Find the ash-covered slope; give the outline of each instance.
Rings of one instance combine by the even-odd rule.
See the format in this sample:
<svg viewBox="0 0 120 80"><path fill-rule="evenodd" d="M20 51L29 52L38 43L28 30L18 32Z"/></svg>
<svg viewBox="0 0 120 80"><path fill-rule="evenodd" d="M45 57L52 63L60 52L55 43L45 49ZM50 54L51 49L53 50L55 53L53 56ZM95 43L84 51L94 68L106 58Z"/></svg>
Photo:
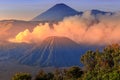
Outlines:
<svg viewBox="0 0 120 80"><path fill-rule="evenodd" d="M45 12L32 19L32 21L51 21L49 22L54 21L59 21L63 19L64 17L73 16L78 14L82 14L82 12L79 12L70 7L66 5L61 3L62 4L57 4L51 8L49 9Z"/></svg>
<svg viewBox="0 0 120 80"><path fill-rule="evenodd" d="M13 43L5 42L1 44L0 45L0 62L3 61L16 62L19 58L23 56L27 49L28 50L30 49L34 47L33 46L32 44L27 44L23 43L19 44Z"/></svg>
<svg viewBox="0 0 120 80"><path fill-rule="evenodd" d="M63 67L67 66L80 65L80 57L85 50L85 48L84 47L80 47L80 45L65 37L57 37L53 36L51 37L50 37L44 40L41 45L37 46L36 48L29 50L31 51L26 52L26 55L19 60L19 63L29 65L45 66Z"/></svg>

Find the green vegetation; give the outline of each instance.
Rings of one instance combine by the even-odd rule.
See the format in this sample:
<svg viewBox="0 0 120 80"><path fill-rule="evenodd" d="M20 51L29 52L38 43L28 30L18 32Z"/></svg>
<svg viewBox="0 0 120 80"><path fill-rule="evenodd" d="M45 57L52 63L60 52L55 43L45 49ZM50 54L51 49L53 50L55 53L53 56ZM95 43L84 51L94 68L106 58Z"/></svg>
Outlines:
<svg viewBox="0 0 120 80"><path fill-rule="evenodd" d="M53 80L54 76L54 74L52 73L46 73L42 70L36 75L35 80Z"/></svg>
<svg viewBox="0 0 120 80"><path fill-rule="evenodd" d="M38 73L33 80L120 80L120 46L117 44L112 44L114 45L110 45L104 48L103 51L95 50L97 51L92 51L90 50L85 53L81 58L81 63L83 63L84 67L82 69L79 67L75 66L71 67L68 69L60 69L62 70L56 69L53 73L51 72L52 73L47 73L42 70L39 72ZM31 80L31 75L29 74L24 73L22 74L16 74L13 78L13 80Z"/></svg>
<svg viewBox="0 0 120 80"><path fill-rule="evenodd" d="M84 55L81 57L81 61L84 65L85 69L84 78L82 79L87 80L120 80L120 46L117 44L112 44L114 45L110 45L104 48L105 49L101 52L100 53L97 49L95 52L91 51L89 51Z"/></svg>
<svg viewBox="0 0 120 80"><path fill-rule="evenodd" d="M12 79L13 80L31 80L32 77L31 76L29 73L18 73L14 75Z"/></svg>

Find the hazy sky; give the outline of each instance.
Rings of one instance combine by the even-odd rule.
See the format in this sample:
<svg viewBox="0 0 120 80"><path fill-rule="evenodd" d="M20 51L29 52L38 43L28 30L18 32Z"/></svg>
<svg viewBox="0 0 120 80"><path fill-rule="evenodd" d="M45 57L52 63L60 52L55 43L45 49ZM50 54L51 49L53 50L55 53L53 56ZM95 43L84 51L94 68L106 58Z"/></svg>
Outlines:
<svg viewBox="0 0 120 80"><path fill-rule="evenodd" d="M95 9L103 10L108 11L120 11L120 0L0 0L0 20L7 19L16 19L29 20L36 16L37 15L45 11L49 8L53 6L58 3L64 3L79 11L81 11Z"/></svg>

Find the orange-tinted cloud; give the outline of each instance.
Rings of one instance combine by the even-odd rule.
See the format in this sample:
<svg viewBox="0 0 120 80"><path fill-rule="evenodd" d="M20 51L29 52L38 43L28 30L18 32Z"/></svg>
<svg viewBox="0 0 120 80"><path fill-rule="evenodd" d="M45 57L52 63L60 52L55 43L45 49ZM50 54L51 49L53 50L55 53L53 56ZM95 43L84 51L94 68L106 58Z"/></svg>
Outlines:
<svg viewBox="0 0 120 80"><path fill-rule="evenodd" d="M17 35L16 36L12 41L13 42L26 42L30 43L35 42L39 42L50 36L62 36L67 37L73 40L78 43L82 43L92 45L96 44L101 45L105 44L118 43L120 42L120 13L117 13L113 15L108 15L110 14L104 15L98 15L97 17L97 21L95 17L91 15L89 11L87 11L81 16L74 16L66 18L62 21L57 24L53 24L53 28L51 29L49 25L49 23L44 24L40 24L34 28L32 32L30 32L27 28L25 31L21 32Z"/></svg>

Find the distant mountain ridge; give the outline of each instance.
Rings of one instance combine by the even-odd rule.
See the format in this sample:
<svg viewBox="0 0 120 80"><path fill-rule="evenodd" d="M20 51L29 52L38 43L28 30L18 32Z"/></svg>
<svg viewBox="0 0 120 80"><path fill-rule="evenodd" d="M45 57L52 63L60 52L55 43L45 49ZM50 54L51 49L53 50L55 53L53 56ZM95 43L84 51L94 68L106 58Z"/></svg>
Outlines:
<svg viewBox="0 0 120 80"><path fill-rule="evenodd" d="M50 22L55 21L60 21L64 19L66 17L77 15L81 15L85 12L81 12L77 11L74 9L70 7L65 4L61 3L62 4L57 4L51 8L39 15L33 18L32 21L46 21ZM93 9L95 10L91 10L91 14L97 16L95 15L100 14L104 15L109 13L112 14L112 12L108 12L97 10Z"/></svg>
<svg viewBox="0 0 120 80"><path fill-rule="evenodd" d="M71 16L79 14L83 14L82 13L77 11L70 7L66 5L61 3L62 4L57 4L51 8L41 14L31 20L34 21L59 21L63 19L65 17Z"/></svg>
<svg viewBox="0 0 120 80"><path fill-rule="evenodd" d="M114 12L109 12L98 10L93 9L92 11L91 9L91 15L98 15L99 14L104 15L108 14L112 15L113 13Z"/></svg>

